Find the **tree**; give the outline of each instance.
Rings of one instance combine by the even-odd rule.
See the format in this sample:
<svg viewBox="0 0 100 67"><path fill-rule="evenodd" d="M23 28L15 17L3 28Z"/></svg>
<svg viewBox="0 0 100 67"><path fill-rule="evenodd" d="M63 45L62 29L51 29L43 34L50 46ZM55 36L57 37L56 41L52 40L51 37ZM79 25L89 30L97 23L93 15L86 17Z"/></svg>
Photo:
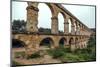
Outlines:
<svg viewBox="0 0 100 67"><path fill-rule="evenodd" d="M14 20L12 23L12 30L17 32L21 32L25 31L26 22L23 20Z"/></svg>

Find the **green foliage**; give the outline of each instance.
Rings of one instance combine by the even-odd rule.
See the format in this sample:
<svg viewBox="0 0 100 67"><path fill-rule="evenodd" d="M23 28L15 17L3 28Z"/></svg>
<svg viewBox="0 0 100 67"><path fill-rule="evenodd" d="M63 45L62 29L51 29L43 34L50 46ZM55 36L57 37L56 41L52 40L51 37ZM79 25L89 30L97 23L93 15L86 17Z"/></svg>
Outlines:
<svg viewBox="0 0 100 67"><path fill-rule="evenodd" d="M88 44L88 48L90 48L94 47L95 49L96 45L96 40L95 36L93 36L91 35L89 40L87 44Z"/></svg>
<svg viewBox="0 0 100 67"><path fill-rule="evenodd" d="M70 48L64 48L63 46L55 49L52 49L47 51L49 55L50 55L54 58L58 58L58 59L62 57L67 53L68 53L72 52L70 50Z"/></svg>
<svg viewBox="0 0 100 67"><path fill-rule="evenodd" d="M64 45L60 45L57 49L56 47L56 50L62 51L66 53L71 52L70 48L69 47L67 48L64 47Z"/></svg>
<svg viewBox="0 0 100 67"><path fill-rule="evenodd" d="M49 54L54 58L58 58L64 55L64 51L58 48L59 49L53 49L48 51Z"/></svg>
<svg viewBox="0 0 100 67"><path fill-rule="evenodd" d="M12 23L12 30L15 32L21 32L25 31L26 21L22 20L14 20Z"/></svg>
<svg viewBox="0 0 100 67"><path fill-rule="evenodd" d="M89 61L90 57L90 55L88 54L79 54L79 56L78 54L79 58L86 60L84 61ZM80 59L80 61L81 61L81 60Z"/></svg>
<svg viewBox="0 0 100 67"><path fill-rule="evenodd" d="M51 29L45 28L39 28L39 32L45 34L51 34Z"/></svg>
<svg viewBox="0 0 100 67"><path fill-rule="evenodd" d="M25 30L26 25L26 21L22 20L13 20L12 24L12 28L13 32L19 32L17 33L22 32L26 32L26 28ZM47 34L51 34L51 29L47 28L41 28L43 27L39 28L39 33ZM63 32L61 31L58 32L61 34L63 34Z"/></svg>
<svg viewBox="0 0 100 67"><path fill-rule="evenodd" d="M39 30L40 33L49 34L51 34L51 29L47 28L44 28L40 27ZM63 32L61 31L59 31L59 34L63 34Z"/></svg>
<svg viewBox="0 0 100 67"><path fill-rule="evenodd" d="M73 52L79 54L83 53L81 54L85 53L84 54L86 53L88 53L86 54L91 53L91 49L85 48L83 49L77 49Z"/></svg>
<svg viewBox="0 0 100 67"><path fill-rule="evenodd" d="M13 60L12 62L12 66L16 67L16 65L20 65L22 64L18 62Z"/></svg>
<svg viewBox="0 0 100 67"><path fill-rule="evenodd" d="M96 51L95 46L96 48L95 43L96 45L95 40L95 36L91 36L89 40L87 48L81 49L77 49L73 52L70 51L70 48L65 48L62 46L60 46L60 48L53 49L48 51L49 54L54 58L60 59L62 62L73 62L86 61L95 61L96 59Z"/></svg>
<svg viewBox="0 0 100 67"><path fill-rule="evenodd" d="M22 52L15 52L15 58L24 58L25 56L25 52L24 51Z"/></svg>
<svg viewBox="0 0 100 67"><path fill-rule="evenodd" d="M36 52L27 57L27 59L39 58L40 57L40 53L38 52Z"/></svg>
<svg viewBox="0 0 100 67"><path fill-rule="evenodd" d="M71 53L67 53L62 57L59 59L63 62L77 62L81 59L76 55Z"/></svg>
<svg viewBox="0 0 100 67"><path fill-rule="evenodd" d="M86 48L91 50L92 51L88 54L90 55L90 60L96 60L96 37L91 35L91 36L88 42L88 47Z"/></svg>
<svg viewBox="0 0 100 67"><path fill-rule="evenodd" d="M87 44L88 44L87 48L81 49L79 49L75 50L75 55L76 53L79 57L80 58L84 59L86 61L91 61L96 60L96 43L95 36L91 36Z"/></svg>

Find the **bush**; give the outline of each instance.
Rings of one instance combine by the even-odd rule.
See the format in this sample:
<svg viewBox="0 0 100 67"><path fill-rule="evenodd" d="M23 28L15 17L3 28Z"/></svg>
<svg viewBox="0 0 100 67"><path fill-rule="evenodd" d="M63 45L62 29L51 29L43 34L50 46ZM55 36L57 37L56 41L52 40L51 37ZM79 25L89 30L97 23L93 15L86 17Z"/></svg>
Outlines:
<svg viewBox="0 0 100 67"><path fill-rule="evenodd" d="M64 52L60 51L56 51L54 52L53 53L53 58L59 58L64 55Z"/></svg>
<svg viewBox="0 0 100 67"><path fill-rule="evenodd" d="M81 54L86 53L91 53L92 50L87 48L83 48L85 49L77 49L73 52L76 54L77 53L78 54L80 54L83 53Z"/></svg>
<svg viewBox="0 0 100 67"><path fill-rule="evenodd" d="M23 52L15 52L15 58L22 58L20 57L24 58L25 54L24 50Z"/></svg>
<svg viewBox="0 0 100 67"><path fill-rule="evenodd" d="M70 53L71 52L70 48L59 47L61 48L58 49L66 53Z"/></svg>
<svg viewBox="0 0 100 67"><path fill-rule="evenodd" d="M96 48L95 43L95 38L93 38L91 37L88 43L88 44L87 48L81 49L77 49L73 52L70 51L70 48L64 48L61 44L60 48L53 49L48 51L49 54L54 58L60 59L62 62L73 62L86 61L95 61L96 59L96 51L95 46Z"/></svg>
<svg viewBox="0 0 100 67"><path fill-rule="evenodd" d="M59 59L63 62L76 62L80 61L80 60L79 56L71 53L68 53L61 58Z"/></svg>
<svg viewBox="0 0 100 67"><path fill-rule="evenodd" d="M48 51L48 55L49 54L54 58L58 58L62 57L65 53L62 49L58 48L57 49L53 49Z"/></svg>
<svg viewBox="0 0 100 67"><path fill-rule="evenodd" d="M37 53L34 53L27 57L27 59L37 58L41 57L40 56L39 52L35 52Z"/></svg>
<svg viewBox="0 0 100 67"><path fill-rule="evenodd" d="M18 62L13 60L12 63L12 67L16 67L16 65L20 65L22 64Z"/></svg>
<svg viewBox="0 0 100 67"><path fill-rule="evenodd" d="M79 56L78 54L79 58L83 59L84 61L88 61L90 59L90 55L88 54L79 54ZM80 61L82 61L81 59Z"/></svg>

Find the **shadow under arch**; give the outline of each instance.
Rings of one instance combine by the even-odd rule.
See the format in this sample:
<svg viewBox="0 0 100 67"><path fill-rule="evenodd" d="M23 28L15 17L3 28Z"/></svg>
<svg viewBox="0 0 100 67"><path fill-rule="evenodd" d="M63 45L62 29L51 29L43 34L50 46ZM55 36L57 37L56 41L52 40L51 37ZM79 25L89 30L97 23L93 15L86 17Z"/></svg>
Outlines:
<svg viewBox="0 0 100 67"><path fill-rule="evenodd" d="M76 46L78 42L78 38L76 36L75 41Z"/></svg>
<svg viewBox="0 0 100 67"><path fill-rule="evenodd" d="M63 48L65 44L66 45L67 40L65 39L67 38L63 37L59 40L59 46L63 46Z"/></svg>
<svg viewBox="0 0 100 67"><path fill-rule="evenodd" d="M63 16L64 19L66 19L66 14L64 12L60 12Z"/></svg>
<svg viewBox="0 0 100 67"><path fill-rule="evenodd" d="M79 40L76 36L75 41L75 45L78 49L79 47Z"/></svg>
<svg viewBox="0 0 100 67"><path fill-rule="evenodd" d="M12 48L24 48L25 47L25 43L23 41L16 39L12 39Z"/></svg>
<svg viewBox="0 0 100 67"><path fill-rule="evenodd" d="M39 47L43 49L48 48L52 48L53 45L54 47L54 42L52 38L48 37L43 39L40 41Z"/></svg>
<svg viewBox="0 0 100 67"><path fill-rule="evenodd" d="M70 46L71 45L74 44L74 39L71 37L69 41Z"/></svg>

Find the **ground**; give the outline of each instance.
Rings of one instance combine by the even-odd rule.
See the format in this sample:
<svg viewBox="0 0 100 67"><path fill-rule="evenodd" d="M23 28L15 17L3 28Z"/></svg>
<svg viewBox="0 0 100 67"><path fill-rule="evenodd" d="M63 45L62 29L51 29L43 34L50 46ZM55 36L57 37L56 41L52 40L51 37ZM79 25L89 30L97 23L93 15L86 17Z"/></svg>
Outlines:
<svg viewBox="0 0 100 67"><path fill-rule="evenodd" d="M42 53L44 54L42 57L30 59L25 59L21 57L17 58L14 58L14 53L18 51L19 52L20 51L24 51L24 47L23 49L13 49L12 52L14 61L13 59L13 61L23 65L36 64L40 64L53 63L60 63L62 62L58 59L53 59L52 56L51 56L47 54Z"/></svg>

